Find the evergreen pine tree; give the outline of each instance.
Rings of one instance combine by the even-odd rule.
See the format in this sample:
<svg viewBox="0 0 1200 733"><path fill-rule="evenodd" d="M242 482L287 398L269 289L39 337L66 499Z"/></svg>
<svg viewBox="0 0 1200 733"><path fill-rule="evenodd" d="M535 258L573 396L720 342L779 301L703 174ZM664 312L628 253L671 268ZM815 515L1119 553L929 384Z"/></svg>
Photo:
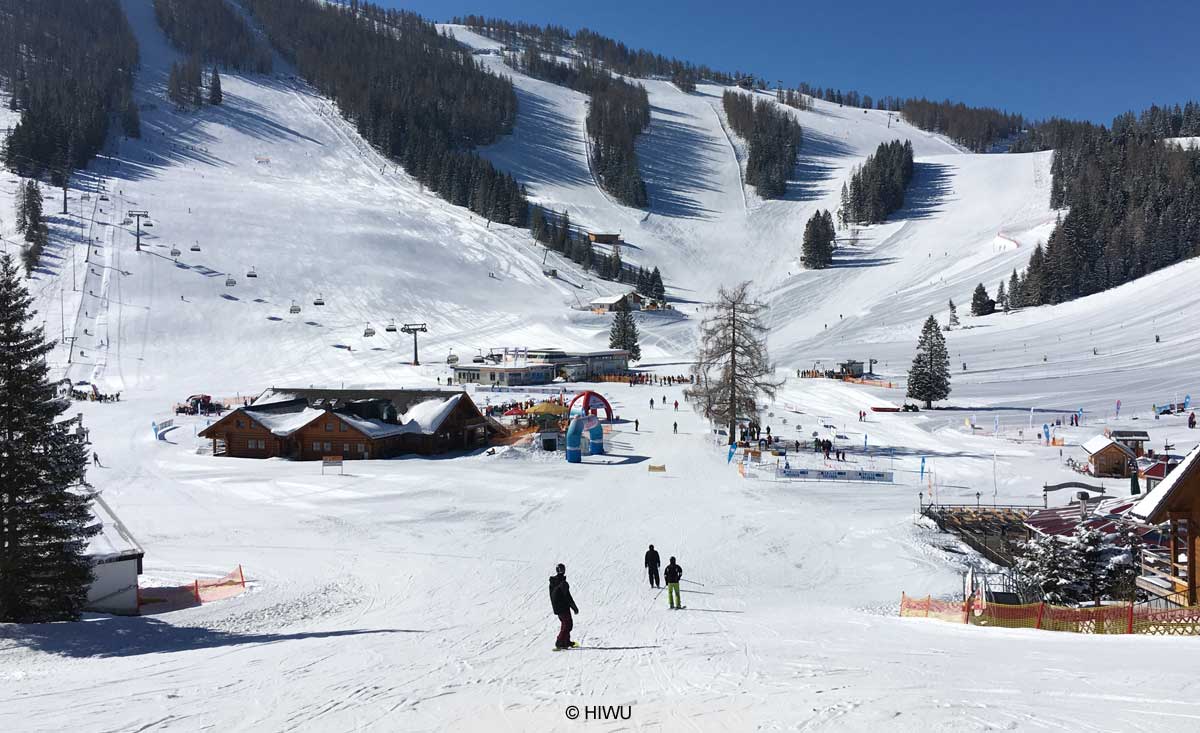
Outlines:
<svg viewBox="0 0 1200 733"><path fill-rule="evenodd" d="M53 345L44 341L43 328L32 326L31 297L20 283L12 258L6 255L0 258L0 403L5 406L0 412L0 622L26 623L78 619L85 603L92 574L90 560L84 555L88 539L100 530L93 520L86 481L87 447L83 434L68 422L55 422L68 406L56 396L45 360Z"/></svg>
<svg viewBox="0 0 1200 733"><path fill-rule="evenodd" d="M1010 277L1009 281L1007 303L1010 308L1015 308L1023 306L1020 290L1020 281L1016 269L1014 268Z"/></svg>
<svg viewBox="0 0 1200 733"><path fill-rule="evenodd" d="M908 383L907 396L924 401L926 409L931 409L933 401L945 399L950 393L950 377L948 353L944 337L935 318L931 315L924 324L913 362L908 374Z"/></svg>
<svg viewBox="0 0 1200 733"><path fill-rule="evenodd" d="M994 310L994 302L989 297L985 287L982 283L979 283L973 293L971 305L971 316L977 316L990 315Z"/></svg>
<svg viewBox="0 0 1200 733"><path fill-rule="evenodd" d="M1009 309L1007 294L1005 288L1005 282L1002 278L997 287L996 303L1006 314Z"/></svg>
<svg viewBox="0 0 1200 733"><path fill-rule="evenodd" d="M214 66L211 73L209 96L209 104L214 105L220 105L223 101L223 96L218 69Z"/></svg>
<svg viewBox="0 0 1200 733"><path fill-rule="evenodd" d="M27 212L25 206L24 198L25 194L25 184L22 182L18 182L14 198L15 227L18 233L24 234L28 226Z"/></svg>
<svg viewBox="0 0 1200 733"><path fill-rule="evenodd" d="M21 184L24 189L20 199L23 212L24 227L22 231L26 240L30 242L35 240L43 226L43 199L40 187L35 180L30 179ZM20 214L17 221L21 221Z"/></svg>
<svg viewBox="0 0 1200 733"><path fill-rule="evenodd" d="M617 306L610 332L610 348L629 350L631 361L640 361L641 355L637 325L627 299L623 299Z"/></svg>
<svg viewBox="0 0 1200 733"><path fill-rule="evenodd" d="M960 325L960 322L957 313L956 307L952 299L949 302L949 316L946 328L946 330L949 330Z"/></svg>
<svg viewBox="0 0 1200 733"><path fill-rule="evenodd" d="M665 286L659 269L656 265L651 272L649 285L650 293L650 297L655 300L661 302L665 301Z"/></svg>

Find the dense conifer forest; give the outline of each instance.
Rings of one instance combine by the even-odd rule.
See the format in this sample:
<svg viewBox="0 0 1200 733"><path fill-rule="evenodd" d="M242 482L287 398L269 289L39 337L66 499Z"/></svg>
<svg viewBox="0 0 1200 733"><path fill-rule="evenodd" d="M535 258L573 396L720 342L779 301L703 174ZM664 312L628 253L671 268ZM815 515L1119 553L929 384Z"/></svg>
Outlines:
<svg viewBox="0 0 1200 733"><path fill-rule="evenodd" d="M602 188L626 205L641 208L647 205L646 187L639 171L635 145L637 136L650 124L650 111L648 98L644 88L613 76L606 70L594 64L575 64L570 66L546 58L535 45L527 45L521 54L510 54L509 63L528 75L571 88L589 95L591 99L586 120L586 130L590 141L589 154L592 167Z"/></svg>
<svg viewBox="0 0 1200 733"><path fill-rule="evenodd" d="M569 51L570 44L582 58L603 64L605 68L616 74L641 78L661 77L669 79L685 92L694 91L697 81L710 81L722 84L731 84L743 76L740 72L728 73L715 70L709 67L667 57L642 49L631 49L623 43L585 28L572 33L561 26L524 23L473 15L455 18L452 23L464 25L482 35L502 43L511 49L531 45L548 54L563 55Z"/></svg>
<svg viewBox="0 0 1200 733"><path fill-rule="evenodd" d="M882 223L890 214L903 206L906 188L914 175L913 150L911 142L895 140L889 143L882 143L873 155L869 156L862 166L855 169L848 184L843 185L841 207L839 213L844 222L862 224Z"/></svg>
<svg viewBox="0 0 1200 733"><path fill-rule="evenodd" d="M65 171L85 167L104 144L111 120L120 119L127 135L140 133L137 110L132 99L132 79L138 63L137 43L116 0L0 0L0 84L10 95L10 108L20 111L20 118L8 139L4 155L5 166L21 175L38 177L49 171L58 186Z"/></svg>
<svg viewBox="0 0 1200 733"><path fill-rule="evenodd" d="M1023 118L1019 115L1007 113L993 108L971 107L964 104L948 101L936 102L921 98L903 100L899 111L908 122L923 130L941 133L973 152L980 153L989 152L995 143L1016 136L1023 128Z"/></svg>
<svg viewBox="0 0 1200 733"><path fill-rule="evenodd" d="M495 221L524 227L528 222L528 206L520 184L471 151L509 132L515 120L517 101L511 82L481 68L460 44L439 34L434 26L416 14L358 2L356 9L345 9L309 0L245 0L245 5L261 23L272 43L319 92L335 100L340 111L375 148L402 164L408 173L444 198Z"/></svg>
<svg viewBox="0 0 1200 733"><path fill-rule="evenodd" d="M726 89L723 95L723 106L731 127L747 144L749 149L746 170L746 182L753 185L762 198L778 198L784 194L787 181L793 170L803 137L800 125L790 114L764 99L755 99L750 95Z"/></svg>
<svg viewBox="0 0 1200 733"><path fill-rule="evenodd" d="M1200 106L1193 102L1181 107L1153 107L1137 116L1129 112L1116 118L1110 128L1090 124L1053 121L1032 131L1038 144L1053 145L1051 207L1067 209L1046 243L1035 248L1025 271L1008 290L1014 305L1037 305L1063 302L1111 288L1188 258L1200 255L1200 152L1165 138L1200 135Z"/></svg>
<svg viewBox="0 0 1200 733"><path fill-rule="evenodd" d="M227 68L268 74L272 67L270 50L253 33L242 16L223 0L154 0L155 16L160 26L173 44L187 55L197 57L201 63L220 65Z"/></svg>

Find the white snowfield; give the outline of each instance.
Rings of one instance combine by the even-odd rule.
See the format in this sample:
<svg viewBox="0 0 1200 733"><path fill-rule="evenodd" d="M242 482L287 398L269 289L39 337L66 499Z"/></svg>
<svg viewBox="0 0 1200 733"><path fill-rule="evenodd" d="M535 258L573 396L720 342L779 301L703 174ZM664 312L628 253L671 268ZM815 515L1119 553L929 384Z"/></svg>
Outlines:
<svg viewBox="0 0 1200 733"><path fill-rule="evenodd" d="M562 279L547 279L527 233L487 223L439 200L370 151L325 101L280 66L272 77L223 74L226 105L189 114L172 111L162 91L173 53L154 23L150 0L122 0L141 45L142 141L122 140L96 168L106 189L71 190L68 215L52 223L59 248L30 282L50 334L75 338L52 355L56 371L122 394L120 403L78 403L103 465L88 475L146 553L144 583L178 583L243 567L250 589L234 599L142 618L94 616L79 624L0 626L0 730L631 730L1157 730L1200 726L1193 639L1091 636L987 629L896 617L901 592L951 597L960 591L965 548L913 520L919 499L1041 504L1041 485L1079 478L1062 464L1104 426L1142 427L1183 454L1198 442L1180 415L1153 420L1149 409L1195 389L1196 261L1075 303L978 318L966 316L975 283L994 288L1050 229L1048 154L977 156L879 113L822 104L798 113L807 137L796 179L784 201L763 201L741 185L738 148L721 126L719 87L684 95L663 82L647 82L655 115L639 149L653 204L648 214L611 203L589 177L581 95L512 73L522 101L515 132L485 153L529 185L531 196L590 228L622 231L629 260L661 265L685 319L641 316L646 361L663 375L686 372L699 303L721 283L752 276L771 303L772 350L787 381L762 420L789 441L829 436L852 452L843 468L895 471L894 485L775 482L764 469L742 478L677 388L600 385L621 418L605 441L610 454L577 464L518 448L446 457L347 462L343 476L312 463L214 458L197 452L206 418L172 416L172 405L192 394L250 397L273 385L436 386L448 348L465 358L494 346L605 347L609 319L572 309L615 288L553 258ZM919 164L908 207L887 224L863 229L827 272L804 272L797 263L802 226L816 208L833 208L845 176L884 140L912 138ZM795 378L795 369L875 357L884 379L903 378L922 319L958 302L964 327L950 333L955 409L908 414L868 412L904 401L903 390ZM580 609L573 636L587 648L557 654L546 580L562 561ZM648 587L641 561L648 543L683 565L683 611L669 611L664 594ZM1029 440L1033 428L1083 406L1084 427L1060 429L1064 453ZM409 367L411 337L383 329L389 321L429 323L420 340L423 367ZM602 722L583 718L590 705L628 705L629 720ZM151 213L138 254L126 212ZM149 426L171 416L177 427L156 442ZM823 467L820 456L803 449L791 465ZM1103 482L1113 496L1129 490L1123 481ZM479 403L508 395L476 392Z"/></svg>

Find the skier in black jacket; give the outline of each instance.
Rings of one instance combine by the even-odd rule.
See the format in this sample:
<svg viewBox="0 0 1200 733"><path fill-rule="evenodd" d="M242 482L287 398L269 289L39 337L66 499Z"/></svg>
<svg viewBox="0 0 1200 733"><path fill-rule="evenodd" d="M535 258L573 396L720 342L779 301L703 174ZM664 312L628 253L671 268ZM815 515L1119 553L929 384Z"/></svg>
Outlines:
<svg viewBox="0 0 1200 733"><path fill-rule="evenodd" d="M676 559L673 555L664 571L664 579L667 584L669 605L671 609L677 609L682 608L679 589L679 584L682 574L682 568L676 563Z"/></svg>
<svg viewBox="0 0 1200 733"><path fill-rule="evenodd" d="M553 613L560 619L560 631L556 641L556 647L561 649L575 646L570 637L573 626L572 611L578 615L579 611L572 597L568 583L565 576L565 565L560 563L556 567L556 575L549 577L549 592Z"/></svg>
<svg viewBox="0 0 1200 733"><path fill-rule="evenodd" d="M659 566L662 563L659 556L652 543L645 555L645 566L648 572L650 586L656 588L660 588Z"/></svg>

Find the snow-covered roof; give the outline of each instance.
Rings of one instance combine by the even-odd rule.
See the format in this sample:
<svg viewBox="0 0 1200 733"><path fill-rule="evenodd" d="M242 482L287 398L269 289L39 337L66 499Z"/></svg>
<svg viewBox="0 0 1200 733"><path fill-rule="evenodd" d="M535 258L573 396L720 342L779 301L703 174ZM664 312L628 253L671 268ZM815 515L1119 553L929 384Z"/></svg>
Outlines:
<svg viewBox="0 0 1200 733"><path fill-rule="evenodd" d="M250 402L251 406L260 406L290 401L297 399L298 395L288 392L277 390L273 388L267 388L257 397Z"/></svg>
<svg viewBox="0 0 1200 733"><path fill-rule="evenodd" d="M407 424L411 423L423 433L434 433L451 413L463 395L459 393L445 400L439 400L435 399L426 401L413 406L403 417L401 422Z"/></svg>
<svg viewBox="0 0 1200 733"><path fill-rule="evenodd" d="M101 531L90 539L85 554L94 562L105 562L144 554L144 550L114 513L111 508L98 494L92 504L94 517L101 524Z"/></svg>
<svg viewBox="0 0 1200 733"><path fill-rule="evenodd" d="M337 412L337 416L346 423L371 438L377 439L419 431L409 425L388 423L379 420L363 418L349 413Z"/></svg>
<svg viewBox="0 0 1200 733"><path fill-rule="evenodd" d="M1155 488L1139 501L1132 511L1134 515L1148 521L1156 522L1162 520L1158 513L1166 506L1167 498L1192 475L1200 466L1200 445L1190 451L1181 463L1172 470Z"/></svg>
<svg viewBox="0 0 1200 733"><path fill-rule="evenodd" d="M274 435L281 437L285 437L304 427L321 415L325 414L324 410L306 407L301 410L293 412L276 412L252 410L244 412L247 416L260 424Z"/></svg>
<svg viewBox="0 0 1200 733"><path fill-rule="evenodd" d="M1082 448L1090 455L1094 455L1111 446L1115 446L1124 453L1132 458L1133 454L1127 447L1119 443L1104 435L1098 435L1082 443Z"/></svg>
<svg viewBox="0 0 1200 733"><path fill-rule="evenodd" d="M598 305L614 305L627 297L626 293L625 294L611 295L598 297L591 300L589 304Z"/></svg>

